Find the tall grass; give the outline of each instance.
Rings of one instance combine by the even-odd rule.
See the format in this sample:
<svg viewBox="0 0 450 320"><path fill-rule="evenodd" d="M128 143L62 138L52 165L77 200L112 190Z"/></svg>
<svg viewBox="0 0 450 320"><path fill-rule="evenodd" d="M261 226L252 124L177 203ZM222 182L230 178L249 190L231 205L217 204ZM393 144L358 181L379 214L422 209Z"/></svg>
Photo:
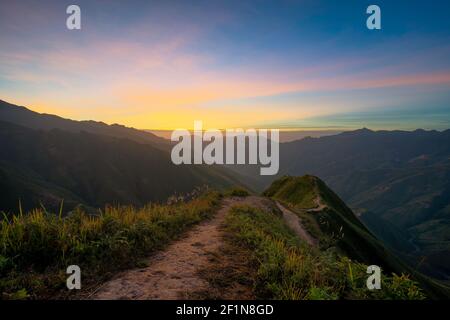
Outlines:
<svg viewBox="0 0 450 320"><path fill-rule="evenodd" d="M233 243L245 248L252 259L255 272L254 287L255 295L260 298L279 299L417 299L423 299L424 295L415 282L409 279L408 275L382 275L382 290L368 290L366 286L367 272L367 266L353 261L331 249L326 251L320 251L307 245L299 240L284 223L281 217L275 214L246 206L235 206L227 217L226 222L226 228L232 236Z"/></svg>
<svg viewBox="0 0 450 320"><path fill-rule="evenodd" d="M51 296L65 287L65 270L68 265L76 264L81 267L84 280L94 283L111 272L135 265L144 257L165 245L172 239L178 236L190 226L209 217L218 203L219 193L211 191L186 203L177 203L170 205L151 204L140 209L128 206L114 207L107 207L94 216L86 214L82 209L76 209L67 217L46 212L45 209L36 209L27 214L20 213L11 217L4 215L0 223L0 297L6 298Z"/></svg>

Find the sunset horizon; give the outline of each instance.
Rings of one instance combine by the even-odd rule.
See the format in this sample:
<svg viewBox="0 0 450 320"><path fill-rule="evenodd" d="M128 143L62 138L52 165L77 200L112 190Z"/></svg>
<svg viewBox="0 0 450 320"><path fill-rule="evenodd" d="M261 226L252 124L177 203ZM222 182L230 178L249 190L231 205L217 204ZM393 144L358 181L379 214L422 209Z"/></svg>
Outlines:
<svg viewBox="0 0 450 320"><path fill-rule="evenodd" d="M352 1L337 5L328 2L294 1L279 7L269 2L259 6L231 1L226 3L199 2L195 4L136 1L139 13L132 7L113 1L107 5L81 0L82 26L80 30L66 30L65 2L44 1L38 4L31 1L0 3L0 40L4 49L0 54L0 98L11 103L25 106L37 112L53 114L76 120L95 120L110 124L117 123L140 129L157 130L191 129L194 120L202 120L207 128L288 128L292 130L350 130L360 128L413 130L418 128L443 130L450 127L450 112L448 106L450 82L450 36L448 19L443 17L449 4L438 4L443 8L432 14L425 10L417 17L413 8L420 8L420 1L407 2L410 10L405 10L400 3L384 2L383 29L367 30L366 25L365 3Z"/></svg>

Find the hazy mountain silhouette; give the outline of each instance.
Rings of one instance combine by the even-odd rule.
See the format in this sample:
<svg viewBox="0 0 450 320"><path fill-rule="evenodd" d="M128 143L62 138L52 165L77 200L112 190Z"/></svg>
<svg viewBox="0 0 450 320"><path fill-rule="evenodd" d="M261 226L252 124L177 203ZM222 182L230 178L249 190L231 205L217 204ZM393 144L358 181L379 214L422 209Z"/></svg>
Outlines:
<svg viewBox="0 0 450 320"><path fill-rule="evenodd" d="M23 106L19 106L0 100L0 120L10 122L33 129L40 129L44 130L59 129L66 131L77 133L83 131L120 138L126 138L141 143L148 143L161 148L168 147L168 141L151 133L123 126L118 124L108 125L102 122L90 121L76 121L49 114L43 114L32 111Z"/></svg>
<svg viewBox="0 0 450 320"><path fill-rule="evenodd" d="M223 168L200 166L175 166L170 159L170 144L165 140L145 132L116 125L111 126L101 123L86 121L73 121L50 115L42 115L29 110L2 102L0 106L0 143L2 150L0 157L0 187L2 191L0 198L1 210L18 212L20 200L24 210L38 207L42 204L49 210L57 209L64 198L64 210L69 210L79 204L94 208L100 208L107 204L131 204L140 206L152 201L163 201L175 193L187 193L197 186L208 185L220 188L238 183Z"/></svg>

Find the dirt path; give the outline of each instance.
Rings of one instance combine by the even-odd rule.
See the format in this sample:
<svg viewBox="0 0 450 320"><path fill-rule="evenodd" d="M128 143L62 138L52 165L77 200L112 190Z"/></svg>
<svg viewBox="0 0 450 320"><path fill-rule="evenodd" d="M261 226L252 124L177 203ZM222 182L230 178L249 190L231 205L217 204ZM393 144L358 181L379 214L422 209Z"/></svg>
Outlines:
<svg viewBox="0 0 450 320"><path fill-rule="evenodd" d="M182 238L170 245L164 250L149 258L147 262L148 267L127 271L120 274L115 278L105 284L93 295L92 299L131 299L136 300L159 299L166 299L170 300L188 298L191 292L207 291L209 284L199 276L197 271L208 266L208 254L218 250L222 243L220 227L229 209L236 204L248 204L252 205L257 201L254 196L245 198L233 198L225 199L222 207L212 219L204 222L195 227Z"/></svg>
<svg viewBox="0 0 450 320"><path fill-rule="evenodd" d="M316 202L317 207L306 210L310 213L315 212L319 212L327 208L327 204L326 206L322 201L321 197L318 194L317 196L314 200L315 204Z"/></svg>
<svg viewBox="0 0 450 320"><path fill-rule="evenodd" d="M221 228L227 213L232 206L240 204L245 204L267 210L274 204L270 200L262 197L251 196L244 198L226 198L221 207L212 219L201 223L188 232L183 237L169 245L166 249L155 254L146 261L147 267L122 272L99 288L91 297L92 299L107 300L127 299L138 300L164 299L169 300L193 298L197 292L207 292L213 290L205 279L199 275L199 270L204 270L211 266L211 254L217 253L223 245L223 236ZM298 216L278 203L275 203L281 211L286 222L300 237L312 245L316 245L316 241L311 237L301 225Z"/></svg>
<svg viewBox="0 0 450 320"><path fill-rule="evenodd" d="M286 223L298 236L304 240L309 244L313 246L317 246L317 240L312 237L305 229L302 225L301 223L301 219L294 213L282 205L278 202L276 202L277 207L281 210L284 219Z"/></svg>

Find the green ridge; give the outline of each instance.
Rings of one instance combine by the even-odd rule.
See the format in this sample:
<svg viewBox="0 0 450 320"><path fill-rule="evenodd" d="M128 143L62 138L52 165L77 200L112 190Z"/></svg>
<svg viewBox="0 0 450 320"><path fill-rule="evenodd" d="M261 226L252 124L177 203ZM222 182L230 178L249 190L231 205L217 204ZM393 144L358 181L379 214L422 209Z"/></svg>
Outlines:
<svg viewBox="0 0 450 320"><path fill-rule="evenodd" d="M307 229L318 241L322 251L334 246L341 254L359 262L371 265L379 265L386 272L400 274L404 273L411 274L427 292L430 297L437 298L448 298L450 294L449 289L443 285L415 271L394 255L364 226L348 206L322 181L316 177L308 175L299 177L284 176L275 181L263 194L276 200L287 206L299 216ZM318 207L318 200L323 208Z"/></svg>

